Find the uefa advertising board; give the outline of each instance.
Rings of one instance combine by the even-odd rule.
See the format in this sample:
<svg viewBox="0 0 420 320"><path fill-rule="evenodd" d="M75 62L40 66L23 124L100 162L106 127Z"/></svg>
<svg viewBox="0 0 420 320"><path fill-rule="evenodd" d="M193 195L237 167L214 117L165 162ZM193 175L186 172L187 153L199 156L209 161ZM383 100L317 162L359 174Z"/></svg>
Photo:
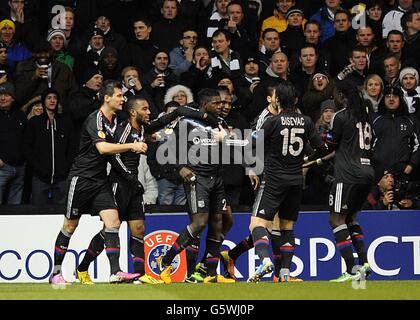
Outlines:
<svg viewBox="0 0 420 320"><path fill-rule="evenodd" d="M360 213L358 219L363 229L368 250L368 259L374 273L370 279L375 280L420 280L420 211L369 211ZM55 239L62 225L63 217L59 215L9 215L0 217L1 232L0 237L0 282L47 282L53 266L53 250ZM329 226L327 212L302 212L295 226L296 248L292 268L292 275L307 280L327 280L335 278L345 270L344 263L336 250L333 236ZM156 257L166 252L175 240L178 234L188 223L188 216L183 213L172 213L158 214L154 213L146 216L145 259L147 272L157 277ZM63 264L64 277L70 281L74 280L73 272L77 263L80 262L91 239L103 226L98 217L83 216L79 226L71 240L68 253ZM234 213L234 225L223 244L224 249L231 248L248 235L249 213ZM252 248L237 260L235 272L238 280L246 280L260 262ZM101 254L89 269L93 281L107 282L109 277L109 265L105 253ZM128 237L126 224L124 222L120 231L121 245L120 263L123 270L132 269L132 261L127 251ZM185 252L174 260L173 280L182 281L186 271ZM205 237L203 233L200 254L204 251ZM264 281L270 281L271 277L266 277Z"/></svg>

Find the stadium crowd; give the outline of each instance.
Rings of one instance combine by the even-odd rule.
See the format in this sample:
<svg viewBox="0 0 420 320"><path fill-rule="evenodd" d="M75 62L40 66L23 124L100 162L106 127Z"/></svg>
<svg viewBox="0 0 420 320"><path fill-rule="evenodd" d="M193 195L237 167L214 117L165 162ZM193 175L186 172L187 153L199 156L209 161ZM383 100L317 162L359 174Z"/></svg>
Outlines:
<svg viewBox="0 0 420 320"><path fill-rule="evenodd" d="M369 107L368 112L372 120L372 157L376 177L364 208L370 209L387 208L416 209L420 207L420 197L416 181L420 180L419 162L420 102L419 72L420 64L420 1L412 0L169 0L100 0L66 1L7 0L0 4L0 204L64 204L68 174L77 151L84 120L100 107L98 93L104 81L112 79L121 82L125 98L136 96L145 99L150 105L150 121L182 105L197 106L197 93L205 87L227 91L223 96L224 110L222 116L230 128L244 130L253 127L253 121L268 105L269 88L281 83L292 82L298 96L297 105L299 112L310 117L314 122L322 140L327 140L331 119L335 113L349 105L349 97L357 88ZM144 198L147 204L186 204L186 198L181 179L175 166L159 164L156 154L158 142L150 144L147 153L140 162L139 177L144 189ZM317 161L319 165L304 169L303 204L327 205L330 187L333 180L334 159ZM253 188L241 165L227 165L223 179L230 205L252 205L254 197ZM398 186L398 202L387 191L393 190ZM386 187L384 180L391 174L393 179ZM123 120L128 117L122 113L118 117Z"/></svg>

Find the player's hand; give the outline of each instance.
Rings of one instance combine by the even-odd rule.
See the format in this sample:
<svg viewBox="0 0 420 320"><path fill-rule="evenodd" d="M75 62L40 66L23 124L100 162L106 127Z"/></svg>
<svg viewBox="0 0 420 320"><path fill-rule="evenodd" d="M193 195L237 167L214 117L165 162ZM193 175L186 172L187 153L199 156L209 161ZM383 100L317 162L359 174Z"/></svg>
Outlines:
<svg viewBox="0 0 420 320"><path fill-rule="evenodd" d="M212 129L212 133L214 138L219 142L221 142L226 138L227 134L227 133L221 125L218 125L218 129Z"/></svg>
<svg viewBox="0 0 420 320"><path fill-rule="evenodd" d="M184 167L180 169L179 173L182 178L184 181L190 183L195 181L196 179L195 174L189 169L185 167Z"/></svg>
<svg viewBox="0 0 420 320"><path fill-rule="evenodd" d="M202 119L204 120L210 124L212 128L217 128L219 126L219 122L217 117L214 115L210 113L205 113L205 117Z"/></svg>
<svg viewBox="0 0 420 320"><path fill-rule="evenodd" d="M251 170L250 171L248 176L250 180L253 187L254 192L255 191L259 188L260 184L260 180L258 176Z"/></svg>
<svg viewBox="0 0 420 320"><path fill-rule="evenodd" d="M132 148L131 150L136 153L146 153L148 148L147 144L143 142L140 142L136 141L132 143Z"/></svg>
<svg viewBox="0 0 420 320"><path fill-rule="evenodd" d="M385 191L383 201L384 205L388 206L388 205L393 203L394 199L393 191L391 190L386 192Z"/></svg>

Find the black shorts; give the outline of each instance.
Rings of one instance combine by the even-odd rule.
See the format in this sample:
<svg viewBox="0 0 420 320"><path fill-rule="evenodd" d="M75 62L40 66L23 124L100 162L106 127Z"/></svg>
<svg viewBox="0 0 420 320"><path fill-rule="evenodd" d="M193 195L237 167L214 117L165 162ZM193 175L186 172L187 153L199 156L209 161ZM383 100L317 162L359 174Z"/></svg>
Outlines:
<svg viewBox="0 0 420 320"><path fill-rule="evenodd" d="M122 183L112 183L112 190L117 203L120 221L145 220L143 197L141 193L137 190L130 187Z"/></svg>
<svg viewBox="0 0 420 320"><path fill-rule="evenodd" d="M111 209L117 209L117 205L114 198L111 188L108 182L100 184L88 179L79 176L70 177L67 181L67 190L66 211L65 216L69 219L79 219L82 214L88 213L92 215L98 215L100 211Z"/></svg>
<svg viewBox="0 0 420 320"><path fill-rule="evenodd" d="M257 194L253 208L252 215L272 222L277 212L278 212L280 219L295 221L297 220L299 213L300 206L302 198L302 185L285 186L273 185L269 185L263 181Z"/></svg>
<svg viewBox="0 0 420 320"><path fill-rule="evenodd" d="M203 213L226 213L227 202L224 190L223 178L219 176L211 177L196 175L196 181L189 183L184 183L185 190L190 214Z"/></svg>
<svg viewBox="0 0 420 320"><path fill-rule="evenodd" d="M361 210L363 204L366 200L371 188L371 185L365 184L348 184L340 182L335 182L332 187L330 192L329 199L329 205L331 213L344 214L344 215L356 213L356 212Z"/></svg>

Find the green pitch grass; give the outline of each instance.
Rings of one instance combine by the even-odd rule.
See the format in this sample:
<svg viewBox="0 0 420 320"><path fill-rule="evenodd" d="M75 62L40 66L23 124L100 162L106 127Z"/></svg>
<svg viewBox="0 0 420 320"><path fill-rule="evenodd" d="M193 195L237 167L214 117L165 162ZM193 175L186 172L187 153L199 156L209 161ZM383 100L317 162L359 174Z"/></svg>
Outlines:
<svg viewBox="0 0 420 320"><path fill-rule="evenodd" d="M332 300L358 299L365 300L389 300L420 299L420 281L368 281L365 289L353 289L351 283L330 283L326 281L308 281L303 283L289 283L285 284L265 282L256 284L241 282L234 284L190 284L176 283L169 285L147 285L121 284L117 285L99 284L92 286L83 286L77 283L68 286L63 290L54 289L48 284L0 284L0 300L18 300L22 299L29 300L33 299L40 300L59 300L63 299L70 300L286 300L295 299L304 300L308 299L315 300L325 299Z"/></svg>

